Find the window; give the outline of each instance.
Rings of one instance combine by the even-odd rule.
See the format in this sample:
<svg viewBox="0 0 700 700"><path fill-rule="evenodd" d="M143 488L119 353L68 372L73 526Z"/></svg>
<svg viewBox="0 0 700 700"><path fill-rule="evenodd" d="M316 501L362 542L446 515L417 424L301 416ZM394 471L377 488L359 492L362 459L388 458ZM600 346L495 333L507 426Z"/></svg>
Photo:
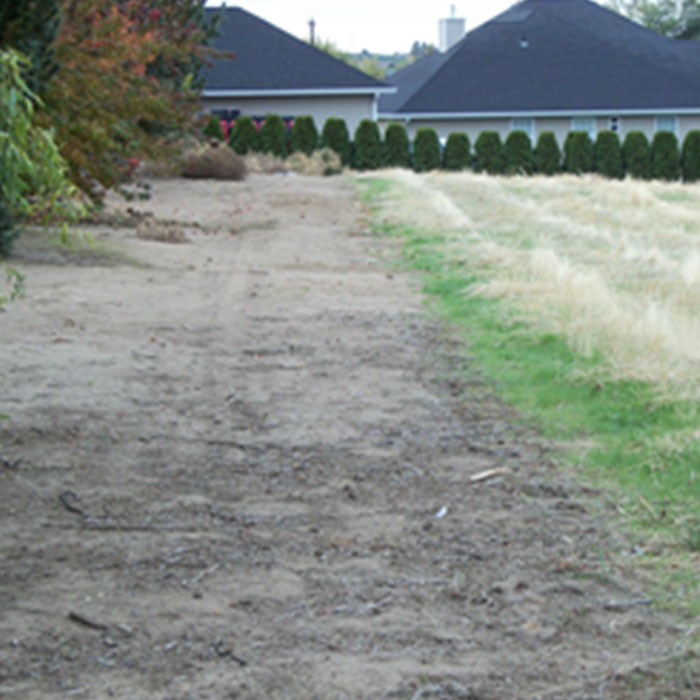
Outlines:
<svg viewBox="0 0 700 700"><path fill-rule="evenodd" d="M664 131L669 131L677 135L677 120L675 116L658 116L655 120L655 132Z"/></svg>
<svg viewBox="0 0 700 700"><path fill-rule="evenodd" d="M592 141L594 141L596 137L596 123L594 118L573 118L571 124L571 131L583 131L587 133Z"/></svg>
<svg viewBox="0 0 700 700"><path fill-rule="evenodd" d="M534 140L534 120L530 118L515 118L511 120L511 131L520 130L525 132L528 136L532 144Z"/></svg>

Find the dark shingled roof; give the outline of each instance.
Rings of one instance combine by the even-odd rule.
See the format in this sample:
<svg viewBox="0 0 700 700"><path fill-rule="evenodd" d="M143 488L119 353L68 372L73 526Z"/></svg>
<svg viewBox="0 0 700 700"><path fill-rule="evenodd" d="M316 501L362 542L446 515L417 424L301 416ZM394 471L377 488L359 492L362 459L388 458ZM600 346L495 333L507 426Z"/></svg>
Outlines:
<svg viewBox="0 0 700 700"><path fill-rule="evenodd" d="M438 51L433 51L386 78L388 84L397 88L397 93L379 96L379 112L392 112L399 108L408 95L412 94L426 82L444 62L449 54L443 54Z"/></svg>
<svg viewBox="0 0 700 700"><path fill-rule="evenodd" d="M525 0L470 32L420 81L399 83L399 92L390 103L382 102L380 111L406 114L439 113L503 113L650 110L700 108L700 44L666 38L588 0Z"/></svg>
<svg viewBox="0 0 700 700"><path fill-rule="evenodd" d="M237 92L242 91L329 90L377 92L386 85L305 42L298 39L239 7L224 9L219 29L219 36L212 42L215 49L235 52L235 58L216 61L211 69L207 70L204 91L214 90ZM209 18L221 11L217 8L207 8L206 13Z"/></svg>

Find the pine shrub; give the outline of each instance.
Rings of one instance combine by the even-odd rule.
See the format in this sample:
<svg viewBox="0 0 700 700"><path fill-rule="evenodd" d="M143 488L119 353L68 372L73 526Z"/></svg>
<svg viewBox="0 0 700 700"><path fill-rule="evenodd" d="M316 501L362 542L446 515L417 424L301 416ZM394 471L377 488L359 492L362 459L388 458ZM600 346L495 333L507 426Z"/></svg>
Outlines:
<svg viewBox="0 0 700 700"><path fill-rule="evenodd" d="M292 132L292 152L302 152L310 156L318 145L318 132L312 116L308 115L296 117Z"/></svg>
<svg viewBox="0 0 700 700"><path fill-rule="evenodd" d="M449 134L445 147L443 155L443 168L452 171L460 171L468 167L471 161L470 142L466 133L458 132L454 132Z"/></svg>
<svg viewBox="0 0 700 700"><path fill-rule="evenodd" d="M203 135L209 139L214 139L220 141L224 141L224 135L220 120L216 115L212 114L209 119L203 130Z"/></svg>
<svg viewBox="0 0 700 700"><path fill-rule="evenodd" d="M262 151L283 158L287 157L287 132L283 119L278 115L272 114L268 114L265 119L260 132Z"/></svg>
<svg viewBox="0 0 700 700"><path fill-rule="evenodd" d="M622 150L623 166L626 173L633 178L642 179L649 179L651 176L651 159L649 142L645 134L641 131L631 131L626 136L623 143Z"/></svg>
<svg viewBox="0 0 700 700"><path fill-rule="evenodd" d="M484 131L479 134L474 144L475 158L475 170L478 172L485 171L490 174L501 174L505 172L505 159L502 142L498 132L492 131Z"/></svg>
<svg viewBox="0 0 700 700"><path fill-rule="evenodd" d="M593 147L593 167L596 172L609 178L620 179L624 178L624 172L620 142L617 133L610 130L604 130L599 133Z"/></svg>
<svg viewBox="0 0 700 700"><path fill-rule="evenodd" d="M340 157L343 165L349 165L351 162L351 146L348 129L344 120L340 118L334 118L332 117L327 119L322 130L321 143L322 147L333 149Z"/></svg>
<svg viewBox="0 0 700 700"><path fill-rule="evenodd" d="M593 144L587 132L583 131L572 131L567 134L564 145L564 170L570 173L579 174L592 171L593 167Z"/></svg>
<svg viewBox="0 0 700 700"><path fill-rule="evenodd" d="M261 140L260 135L254 124L252 118L248 116L239 116L236 120L235 124L229 135L229 146L238 154L243 155L254 151L256 152L261 150Z"/></svg>
<svg viewBox="0 0 700 700"><path fill-rule="evenodd" d="M0 258L7 256L10 252L15 241L19 234L19 229L15 226L10 209L4 202L0 201Z"/></svg>
<svg viewBox="0 0 700 700"><path fill-rule="evenodd" d="M410 145L407 133L405 128L402 124L396 123L392 123L387 126L384 137L383 152L383 164L389 167L395 167L408 168L410 165Z"/></svg>
<svg viewBox="0 0 700 700"><path fill-rule="evenodd" d="M680 156L677 138L674 133L667 131L659 131L654 136L651 146L651 173L653 179L676 180L680 177Z"/></svg>
<svg viewBox="0 0 700 700"><path fill-rule="evenodd" d="M426 172L438 168L440 164L440 143L436 131L432 128L424 127L417 130L414 142L413 167L416 172Z"/></svg>
<svg viewBox="0 0 700 700"><path fill-rule="evenodd" d="M368 170L377 169L381 164L381 144L379 131L377 125L373 120L365 119L360 122L355 132L354 147L353 166L358 170Z"/></svg>
<svg viewBox="0 0 700 700"><path fill-rule="evenodd" d="M554 133L550 131L541 132L537 142L534 153L535 170L545 175L553 175L562 171L562 153Z"/></svg>
<svg viewBox="0 0 700 700"><path fill-rule="evenodd" d="M694 182L700 179L700 130L689 131L684 140L681 155L681 166L683 179L687 182Z"/></svg>
<svg viewBox="0 0 700 700"><path fill-rule="evenodd" d="M534 171L534 157L531 142L527 133L522 130L514 130L509 133L504 144L504 154L506 165L506 172L514 174L519 173L530 174Z"/></svg>

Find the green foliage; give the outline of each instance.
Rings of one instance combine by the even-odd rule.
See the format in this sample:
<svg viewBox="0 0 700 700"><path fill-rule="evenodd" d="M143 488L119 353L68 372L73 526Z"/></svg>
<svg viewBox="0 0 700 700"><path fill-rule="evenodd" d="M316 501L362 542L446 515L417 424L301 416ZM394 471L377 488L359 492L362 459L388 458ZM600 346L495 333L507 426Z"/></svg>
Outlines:
<svg viewBox="0 0 700 700"><path fill-rule="evenodd" d="M672 38L681 39L700 39L700 2L696 0L611 0L609 4L610 8L649 28Z"/></svg>
<svg viewBox="0 0 700 700"><path fill-rule="evenodd" d="M212 114L203 129L203 134L206 138L220 141L224 141L224 133L220 122L220 118L213 114Z"/></svg>
<svg viewBox="0 0 700 700"><path fill-rule="evenodd" d="M680 156L677 137L671 131L659 131L654 136L651 146L651 175L653 179L676 180L680 177Z"/></svg>
<svg viewBox="0 0 700 700"><path fill-rule="evenodd" d="M40 95L42 90L57 68L54 58L53 46L58 30L60 0L0 0L0 50L14 49L27 57L30 63L23 71L23 77L30 91Z"/></svg>
<svg viewBox="0 0 700 700"><path fill-rule="evenodd" d="M444 169L452 171L460 171L470 166L471 159L470 146L470 142L467 134L460 132L454 132L449 134L443 154L443 165Z"/></svg>
<svg viewBox="0 0 700 700"><path fill-rule="evenodd" d="M593 171L593 146L590 138L587 132L583 131L573 131L568 133L564 145L564 171L577 174Z"/></svg>
<svg viewBox="0 0 700 700"><path fill-rule="evenodd" d="M550 131L545 131L540 134L536 145L534 154L535 168L537 172L547 175L553 175L562 171L562 154L554 133Z"/></svg>
<svg viewBox="0 0 700 700"><path fill-rule="evenodd" d="M261 128L260 134L261 138L262 151L266 153L270 153L284 159L287 155L287 133L286 128L282 119L279 115L268 114Z"/></svg>
<svg viewBox="0 0 700 700"><path fill-rule="evenodd" d="M614 132L609 130L599 132L593 148L594 171L607 177L621 180L624 176L621 147L618 135Z"/></svg>
<svg viewBox="0 0 700 700"><path fill-rule="evenodd" d="M622 151L623 164L625 172L631 177L639 179L649 179L651 176L651 158L649 142L645 134L640 131L630 131L626 136L623 142Z"/></svg>
<svg viewBox="0 0 700 700"><path fill-rule="evenodd" d="M509 133L504 144L504 153L506 164L506 170L510 173L520 173L531 174L534 170L534 156L530 139L527 133L521 130L514 130Z"/></svg>
<svg viewBox="0 0 700 700"><path fill-rule="evenodd" d="M377 125L373 120L365 119L360 122L355 132L354 141L354 152L353 165L356 170L370 170L378 168L381 164L381 144L379 131Z"/></svg>
<svg viewBox="0 0 700 700"><path fill-rule="evenodd" d="M45 214L72 215L75 211L71 199L74 192L67 179L65 165L54 142L50 131L34 126L34 106L39 100L28 88L22 77L22 72L29 67L29 60L14 51L0 51L0 152L2 159L0 170L0 197L2 237L2 255L7 254L17 234L12 220L19 217Z"/></svg>
<svg viewBox="0 0 700 700"><path fill-rule="evenodd" d="M16 226L9 208L4 202L0 200L0 258L7 256L10 252L13 244L19 233L19 228Z"/></svg>
<svg viewBox="0 0 700 700"><path fill-rule="evenodd" d="M366 74L381 80L386 77L386 70L380 63L376 56L366 53L360 55L352 54L341 49L331 41L317 38L314 42L314 46L319 49L342 61Z"/></svg>
<svg viewBox="0 0 700 700"><path fill-rule="evenodd" d="M440 146L437 134L434 129L424 127L417 130L414 142L413 167L416 172L425 172L436 169L440 166Z"/></svg>
<svg viewBox="0 0 700 700"><path fill-rule="evenodd" d="M318 145L318 132L312 116L308 115L296 117L292 133L292 152L300 151L307 155L311 155Z"/></svg>
<svg viewBox="0 0 700 700"><path fill-rule="evenodd" d="M348 129L345 121L341 118L334 118L332 117L327 119L322 130L321 141L322 147L332 149L340 156L342 164L345 166L349 165L351 161L351 147Z"/></svg>
<svg viewBox="0 0 700 700"><path fill-rule="evenodd" d="M686 136L683 143L681 158L681 168L684 181L689 182L694 182L700 179L700 130L691 130Z"/></svg>
<svg viewBox="0 0 700 700"><path fill-rule="evenodd" d="M501 174L505 172L506 161L500 136L496 131L484 131L479 134L474 144L475 158L475 168L476 172L480 172L485 171L490 174Z"/></svg>
<svg viewBox="0 0 700 700"><path fill-rule="evenodd" d="M407 133L405 127L401 124L397 123L393 123L388 125L385 132L383 148L383 164L389 167L395 167L408 168L410 165L410 145Z"/></svg>
<svg viewBox="0 0 700 700"><path fill-rule="evenodd" d="M0 289L0 310L8 303L24 296L24 281L25 277L15 269L7 266L1 266L5 276L5 286Z"/></svg>
<svg viewBox="0 0 700 700"><path fill-rule="evenodd" d="M261 151L261 140L260 135L253 122L251 116L239 116L236 120L234 126L229 135L229 145L237 154L244 155L252 151Z"/></svg>

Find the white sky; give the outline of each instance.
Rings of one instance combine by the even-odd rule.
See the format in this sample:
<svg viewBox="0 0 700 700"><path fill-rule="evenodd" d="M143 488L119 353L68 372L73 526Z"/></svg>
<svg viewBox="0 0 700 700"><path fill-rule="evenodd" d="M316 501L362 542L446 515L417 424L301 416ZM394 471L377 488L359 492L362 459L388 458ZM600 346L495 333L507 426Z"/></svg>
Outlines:
<svg viewBox="0 0 700 700"><path fill-rule="evenodd" d="M467 32L514 4L516 0L450 0L436 2L432 0L316 0L227 0L227 6L239 6L286 31L300 38L309 38L309 21L312 17L316 23L316 36L334 43L342 50L357 52L366 49L375 53L408 52L415 40L422 41L438 45L438 20L450 16L451 4L455 4L456 16L466 18ZM221 4L221 0L207 0L207 6L217 6Z"/></svg>

